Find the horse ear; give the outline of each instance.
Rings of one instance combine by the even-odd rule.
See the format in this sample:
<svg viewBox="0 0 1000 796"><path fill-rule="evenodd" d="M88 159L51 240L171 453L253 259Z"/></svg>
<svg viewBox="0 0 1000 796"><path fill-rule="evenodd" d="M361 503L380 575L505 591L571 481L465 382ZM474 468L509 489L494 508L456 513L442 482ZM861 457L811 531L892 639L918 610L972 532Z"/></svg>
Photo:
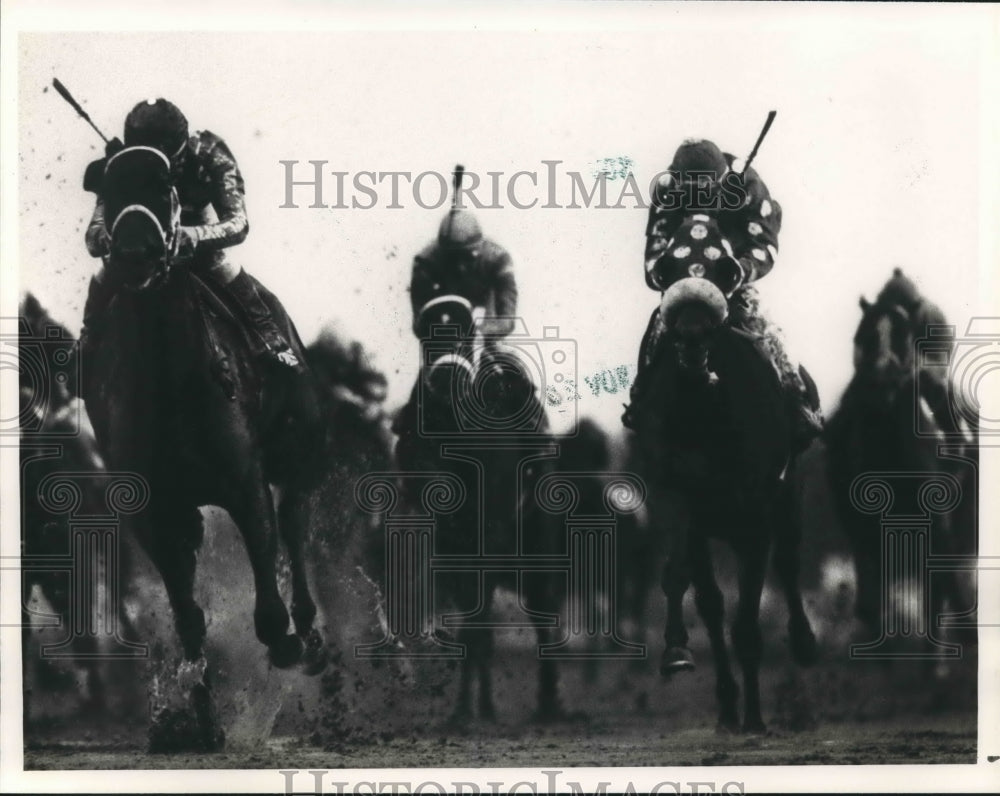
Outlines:
<svg viewBox="0 0 1000 796"><path fill-rule="evenodd" d="M859 300L859 305L863 312L867 312L872 306L870 302L862 295Z"/></svg>
<svg viewBox="0 0 1000 796"><path fill-rule="evenodd" d="M897 267L896 266L893 270L893 276L896 277L901 277L903 274L901 268Z"/></svg>

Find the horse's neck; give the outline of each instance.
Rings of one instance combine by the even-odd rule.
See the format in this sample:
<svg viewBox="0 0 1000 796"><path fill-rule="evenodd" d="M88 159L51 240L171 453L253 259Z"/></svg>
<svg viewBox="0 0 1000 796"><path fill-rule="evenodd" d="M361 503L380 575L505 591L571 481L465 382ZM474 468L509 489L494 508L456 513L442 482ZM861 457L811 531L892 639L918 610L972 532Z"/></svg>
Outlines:
<svg viewBox="0 0 1000 796"><path fill-rule="evenodd" d="M914 398L914 385L910 383L897 387L895 396L891 402L883 405L870 403L865 394L870 388L854 379L849 386L841 412L846 412L849 423L849 435L855 456L873 465L900 467L909 465L925 456L928 449L928 442L916 435L918 406Z"/></svg>

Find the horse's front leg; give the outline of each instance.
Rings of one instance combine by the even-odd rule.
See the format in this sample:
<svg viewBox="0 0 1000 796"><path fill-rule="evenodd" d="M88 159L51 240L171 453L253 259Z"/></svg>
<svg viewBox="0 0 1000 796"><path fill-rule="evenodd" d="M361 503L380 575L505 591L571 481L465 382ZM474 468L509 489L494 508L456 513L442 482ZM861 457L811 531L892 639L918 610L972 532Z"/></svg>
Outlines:
<svg viewBox="0 0 1000 796"><path fill-rule="evenodd" d="M660 505L658 513L657 522L665 536L667 553L661 576L661 586L667 602L667 616L664 637L666 645L661 661L660 670L662 676L667 677L679 672L694 669L694 659L688 647L688 636L683 615L683 600L691 581L688 551L688 538L691 531L691 517L681 503L675 502L672 506Z"/></svg>
<svg viewBox="0 0 1000 796"><path fill-rule="evenodd" d="M243 536L254 575L255 591L255 608L254 615L255 631L259 640L268 647L271 663L280 668L287 668L297 663L302 657L303 645L298 636L288 633L289 615L278 589L276 576L277 534L274 505L259 465L249 467L243 483L237 492L239 496L226 506Z"/></svg>
<svg viewBox="0 0 1000 796"><path fill-rule="evenodd" d="M535 627L539 651L544 647L553 643L555 634L554 628L544 624L544 618L551 616L558 616L559 598L555 588L556 584L551 573L524 573L520 577L524 592L525 606L532 617ZM539 653L538 686L538 697L535 719L541 722L556 721L567 717L559 693L559 674L556 662L552 657L543 656Z"/></svg>
<svg viewBox="0 0 1000 796"><path fill-rule="evenodd" d="M194 599L196 555L203 539L203 518L198 509L190 506L184 508L174 500L167 499L153 507L148 525L141 527L137 538L157 568L163 580L172 610L176 629L187 661L197 661L202 658L206 628L204 612Z"/></svg>
<svg viewBox="0 0 1000 796"><path fill-rule="evenodd" d="M759 686L759 671L763 645L759 619L760 600L765 577L770 545L763 540L768 537L762 532L751 536L759 543L743 545L737 552L739 563L739 597L737 615L732 627L733 645L743 673L744 687L744 709L743 732L762 733L766 730L761 713Z"/></svg>
<svg viewBox="0 0 1000 796"><path fill-rule="evenodd" d="M313 625L317 610L309 589L304 551L309 519L308 510L309 493L292 487L281 499L278 526L289 556L292 580L292 598L291 613L296 632L304 645L303 672L312 675L317 674L325 668L327 660L322 636Z"/></svg>
<svg viewBox="0 0 1000 796"><path fill-rule="evenodd" d="M774 565L784 593L789 616L788 624L789 638L793 658L799 665L808 666L816 662L819 654L816 638L804 609L799 581L800 571L800 544L802 535L801 520L801 507L790 491L779 507L775 525Z"/></svg>
<svg viewBox="0 0 1000 796"><path fill-rule="evenodd" d="M697 609L704 622L710 640L716 672L716 694L720 712L717 728L719 732L736 733L739 729L738 707L739 688L733 676L724 633L724 597L715 578L708 538L700 538L692 541L690 548L692 567L691 571Z"/></svg>

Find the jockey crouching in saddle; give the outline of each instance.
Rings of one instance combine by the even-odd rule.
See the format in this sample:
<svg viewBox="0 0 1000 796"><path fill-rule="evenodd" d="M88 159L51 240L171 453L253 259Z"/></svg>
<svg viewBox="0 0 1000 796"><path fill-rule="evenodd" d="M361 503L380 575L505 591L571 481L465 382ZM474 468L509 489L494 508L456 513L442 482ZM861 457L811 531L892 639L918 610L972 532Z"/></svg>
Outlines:
<svg viewBox="0 0 1000 796"><path fill-rule="evenodd" d="M484 313L479 327L486 336L495 339L508 335L514 328L518 292L510 256L502 246L484 237L479 222L469 211L452 208L441 222L436 240L423 249L414 259L410 289L414 336L420 337L420 311L428 301L441 295L452 294L461 296ZM416 385L408 402L398 414L393 424L393 431L398 434L415 432L418 427L416 414L418 410Z"/></svg>
<svg viewBox="0 0 1000 796"><path fill-rule="evenodd" d="M209 131L189 132L187 119L176 106L163 99L138 103L125 119L124 147L143 146L158 149L170 159L171 179L181 206L180 224L175 239L174 259L187 260L190 268L223 288L236 301L260 346L255 353L264 354L283 366L299 371L303 368L249 274L226 258L224 249L241 243L246 239L249 229L245 205L244 182L234 157L223 140ZM117 289L103 266L90 283L79 347L84 358L98 345L104 314ZM103 199L98 185L84 185L98 193L97 203L85 236L87 250L91 256L106 258L110 251L110 236L106 224ZM123 147L116 139L109 143L106 153L109 159Z"/></svg>
<svg viewBox="0 0 1000 796"><path fill-rule="evenodd" d="M797 368L790 362L776 328L760 313L758 293L753 283L769 274L775 264L782 211L753 167L740 176L743 164L708 140L688 140L679 147L666 174L659 180L650 210L645 253L645 279L649 288L663 292L670 285L661 283L661 271L675 270L678 265L697 262L697 253L710 260L726 257L733 259L742 273L742 280L729 296L729 325L753 336L778 371L787 401L795 453L804 450L823 429L822 415L810 405L806 387ZM638 371L622 421L626 427L638 431L639 409L646 397L647 373L667 332L659 307L653 314L640 347ZM743 195L742 204L732 198ZM662 269L661 261L671 265Z"/></svg>

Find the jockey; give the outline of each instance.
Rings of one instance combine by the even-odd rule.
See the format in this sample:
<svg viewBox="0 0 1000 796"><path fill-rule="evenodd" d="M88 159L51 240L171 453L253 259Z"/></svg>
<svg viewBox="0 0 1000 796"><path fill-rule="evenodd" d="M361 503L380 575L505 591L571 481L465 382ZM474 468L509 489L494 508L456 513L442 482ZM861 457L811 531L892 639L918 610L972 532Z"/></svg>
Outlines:
<svg viewBox="0 0 1000 796"><path fill-rule="evenodd" d="M452 208L441 222L436 241L424 248L414 259L410 289L410 296L413 315L412 329L415 336L419 336L419 312L427 302L440 295L453 294L464 297L475 307L485 311L480 328L485 335L495 338L506 336L513 330L518 294L511 258L507 251L498 244L484 237L478 221L470 212ZM397 434L415 427L416 393L415 387L411 397L398 416L392 428Z"/></svg>
<svg viewBox="0 0 1000 796"><path fill-rule="evenodd" d="M792 416L793 440L796 449L803 450L822 430L822 415L811 407L807 390L799 372L786 355L777 329L760 313L758 292L752 283L766 276L774 266L783 211L755 170L748 167L742 177L743 163L707 140L687 140L679 147L667 172L659 179L649 214L645 255L645 279L649 288L663 292L669 285L661 284L661 262L682 262L697 247L710 259L727 256L736 262L743 279L729 297L730 325L756 337L780 375ZM627 428L636 429L637 408L643 401L647 369L655 357L665 330L659 309L651 319L640 348L637 376L631 390L631 402L621 420ZM722 234L717 246L705 245L709 225Z"/></svg>
<svg viewBox="0 0 1000 796"><path fill-rule="evenodd" d="M269 308L260 295L253 280L243 269L226 258L224 249L240 244L246 239L249 229L244 198L244 182L234 157L222 139L208 131L189 132L187 119L176 106L164 99L138 103L125 120L124 145L154 147L170 158L172 179L181 207L180 224L175 239L174 257L189 258L191 267L226 289L242 309L266 352L276 361L291 368L300 368L300 363L277 326ZM94 348L102 316L115 291L103 267L91 280L84 316L80 345L84 352ZM90 256L106 258L110 251L110 238L104 214L104 202L98 186L98 201L84 238ZM108 155L112 156L121 146L116 139L109 144ZM94 175L91 168L86 179L93 183Z"/></svg>

